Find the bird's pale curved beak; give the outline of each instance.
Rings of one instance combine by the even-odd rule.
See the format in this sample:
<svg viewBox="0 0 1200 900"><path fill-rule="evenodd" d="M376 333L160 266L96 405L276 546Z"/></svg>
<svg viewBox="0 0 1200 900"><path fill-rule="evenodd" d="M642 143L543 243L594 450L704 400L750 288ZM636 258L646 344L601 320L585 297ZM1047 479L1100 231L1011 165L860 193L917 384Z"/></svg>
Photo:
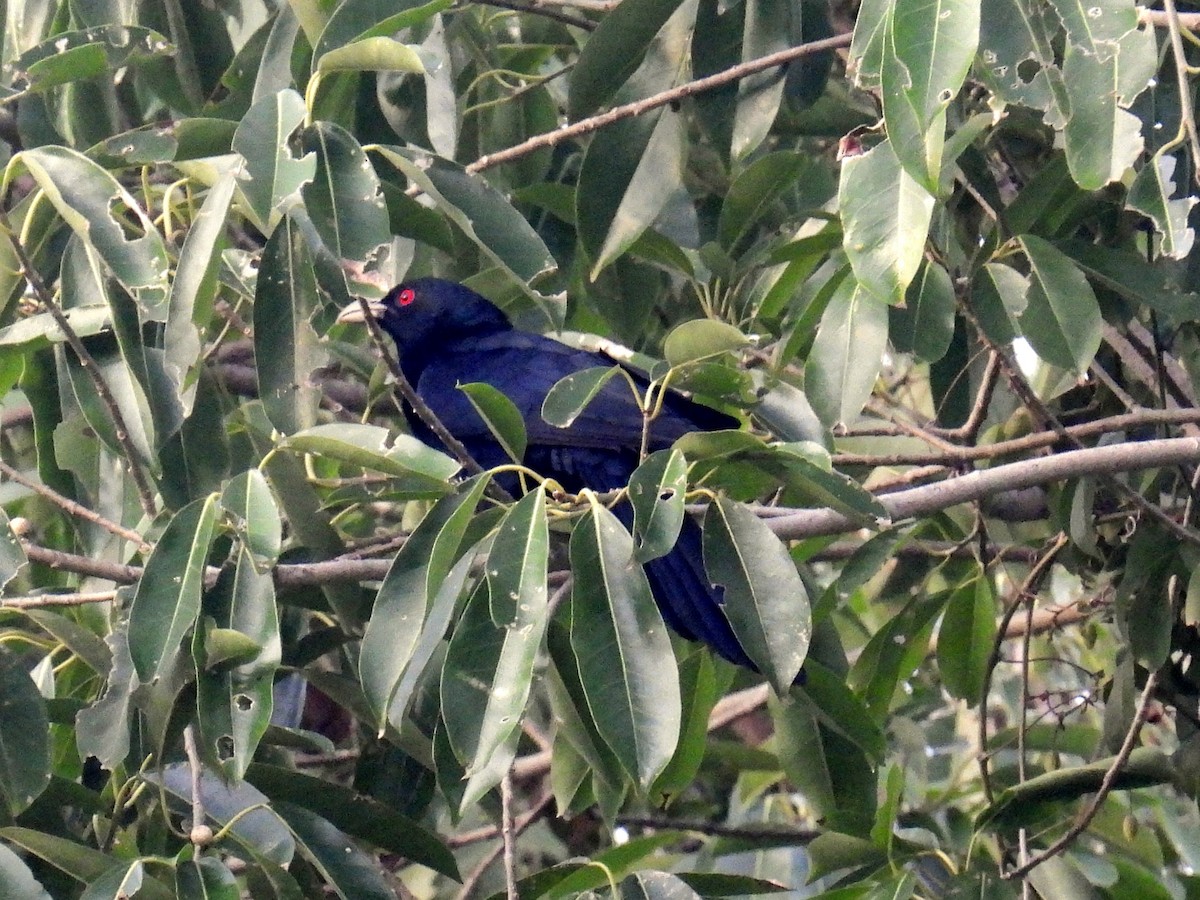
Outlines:
<svg viewBox="0 0 1200 900"><path fill-rule="evenodd" d="M341 309L336 319L336 323L363 323L365 319L362 302L356 300L348 304ZM365 303L372 317L379 319L383 317L386 308L383 302L378 300L370 300Z"/></svg>

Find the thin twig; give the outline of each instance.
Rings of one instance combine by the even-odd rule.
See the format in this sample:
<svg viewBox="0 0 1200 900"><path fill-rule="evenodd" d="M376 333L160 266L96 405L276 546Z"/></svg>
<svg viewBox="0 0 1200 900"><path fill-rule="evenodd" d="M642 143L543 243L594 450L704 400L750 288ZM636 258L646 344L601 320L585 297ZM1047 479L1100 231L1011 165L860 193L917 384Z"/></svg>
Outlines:
<svg viewBox="0 0 1200 900"><path fill-rule="evenodd" d="M479 881L484 873L503 852L505 843L501 842L485 855L465 878L459 891L456 895L456 900L466 900L473 896ZM535 821L543 815L553 798L553 791L545 791L534 803L530 809L514 822L513 829L514 838L521 833Z"/></svg>
<svg viewBox="0 0 1200 900"><path fill-rule="evenodd" d="M470 0L474 4L492 6L517 12L541 16L568 25L589 31L594 30L598 25L593 21L559 11L553 8L544 8L543 4L537 3L530 4L514 2L514 0Z"/></svg>
<svg viewBox="0 0 1200 900"><path fill-rule="evenodd" d="M691 81L647 98L623 105L550 132L541 134L521 143L492 154L482 156L466 167L466 171L473 174L513 160L522 158L538 150L553 146L565 140L585 135L613 123L724 85L768 69L783 65L806 56L848 46L853 35L845 34L800 45L740 64L713 75Z"/></svg>
<svg viewBox="0 0 1200 900"><path fill-rule="evenodd" d="M189 830L189 838L196 847L196 851L211 842L213 836L211 828L207 826L205 808L201 789L203 769L196 741L195 726L192 722L184 728L183 736L184 746L189 768L191 800L191 826Z"/></svg>
<svg viewBox="0 0 1200 900"><path fill-rule="evenodd" d="M1007 607L998 626L990 655L985 668L985 674L980 696L978 761L985 795L989 803L993 802L994 796L988 764L988 701L995 669L1003 654L1003 644L1008 635L1009 628L1018 610L1022 608L1023 600L1036 594L1038 587L1056 556L1069 541L1065 534L1059 533L1054 541L1030 571L1018 589L1013 600Z"/></svg>
<svg viewBox="0 0 1200 900"><path fill-rule="evenodd" d="M512 786L512 771L505 773L500 784L501 808L501 829L503 854L503 864L507 900L518 900L519 896L516 883L515 860L515 845L514 824L512 812L513 795Z"/></svg>
<svg viewBox="0 0 1200 900"><path fill-rule="evenodd" d="M40 495L61 508L69 515L86 520L128 541L132 542L143 552L148 552L152 546L146 542L141 534L109 520L87 507L58 493L48 486L27 477L14 468L0 460L0 474Z"/></svg>
<svg viewBox="0 0 1200 900"><path fill-rule="evenodd" d="M80 606L94 603L109 602L116 599L117 594L115 590L105 591L74 593L34 595L0 599L0 609L31 609Z"/></svg>
<svg viewBox="0 0 1200 900"><path fill-rule="evenodd" d="M1139 699L1133 720L1117 755L1104 775L1100 785L1089 804L1069 830L1050 846L1015 869L1002 873L1001 877L1007 880L1021 878L1041 863L1059 854L1079 837L1089 826L1112 790L1117 778L1129 760L1144 724L1149 703L1158 682L1158 672L1148 673L1145 685Z"/></svg>
<svg viewBox="0 0 1200 900"><path fill-rule="evenodd" d="M99 398L112 419L116 439L124 453L126 466L133 479L144 513L153 518L157 513L154 494L137 452L130 438L130 433L119 407L95 360L86 348L42 279L16 233L6 212L0 209L0 226L5 232L24 275L41 304L53 318L91 380Z"/></svg>

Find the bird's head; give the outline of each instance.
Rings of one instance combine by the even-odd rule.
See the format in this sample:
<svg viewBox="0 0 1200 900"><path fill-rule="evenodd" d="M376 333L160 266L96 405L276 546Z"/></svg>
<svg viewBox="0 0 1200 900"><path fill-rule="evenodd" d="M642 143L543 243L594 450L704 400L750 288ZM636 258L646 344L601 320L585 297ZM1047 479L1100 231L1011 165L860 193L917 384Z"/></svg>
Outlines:
<svg viewBox="0 0 1200 900"><path fill-rule="evenodd" d="M463 285L443 279L428 277L403 282L390 290L382 299L369 301L368 308L383 330L393 338L404 358L430 354L446 343L472 336L481 336L509 329L511 325L501 311L487 299ZM362 304L356 301L343 307L336 320L340 322L364 322Z"/></svg>

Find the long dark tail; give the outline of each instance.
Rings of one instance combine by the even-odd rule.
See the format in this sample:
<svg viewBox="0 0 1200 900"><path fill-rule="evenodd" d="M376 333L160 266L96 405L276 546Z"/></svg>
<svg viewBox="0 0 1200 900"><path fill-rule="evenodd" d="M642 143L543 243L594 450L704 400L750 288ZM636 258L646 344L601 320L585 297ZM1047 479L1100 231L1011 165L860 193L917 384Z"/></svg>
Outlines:
<svg viewBox="0 0 1200 900"><path fill-rule="evenodd" d="M711 586L703 565L702 533L699 525L689 517L685 519L678 541L671 552L645 564L644 568L653 594L665 623L685 639L704 643L725 659L737 665L756 670L737 639L722 608L724 589ZM628 504L621 504L613 511L628 529L632 523L632 511Z"/></svg>

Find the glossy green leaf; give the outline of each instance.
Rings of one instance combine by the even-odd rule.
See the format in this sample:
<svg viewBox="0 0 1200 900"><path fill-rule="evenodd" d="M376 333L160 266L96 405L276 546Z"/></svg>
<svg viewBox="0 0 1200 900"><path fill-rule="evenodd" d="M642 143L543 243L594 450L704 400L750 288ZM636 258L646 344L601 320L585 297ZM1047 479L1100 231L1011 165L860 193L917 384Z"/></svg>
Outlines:
<svg viewBox="0 0 1200 900"><path fill-rule="evenodd" d="M577 371L559 380L545 396L541 412L543 419L550 424L562 428L569 427L612 377L621 370L615 366L610 367L598 366Z"/></svg>
<svg viewBox="0 0 1200 900"><path fill-rule="evenodd" d="M751 341L743 332L733 325L713 319L693 319L681 323L668 334L663 343L663 354L669 364L674 367L729 352L735 352L749 345Z"/></svg>
<svg viewBox="0 0 1200 900"><path fill-rule="evenodd" d="M314 179L301 187L305 208L328 250L339 260L351 261L365 273L379 272L385 261L391 240L387 211L380 182L368 158L352 134L335 124L319 121L304 129L301 135L301 148L317 160Z"/></svg>
<svg viewBox="0 0 1200 900"><path fill-rule="evenodd" d="M705 516L703 538L705 567L712 582L724 588L724 611L739 642L749 657L771 682L777 693L785 695L803 665L811 633L810 609L806 590L785 547L764 522L742 505L719 495L710 505Z"/></svg>
<svg viewBox="0 0 1200 900"><path fill-rule="evenodd" d="M543 583L531 586L516 606L514 619L501 625L495 624L488 599L495 587L473 591L450 641L441 680L441 703L446 734L468 777L482 772L516 733L529 696L536 657L546 629L548 607L543 565ZM489 559L489 568L502 564Z"/></svg>
<svg viewBox="0 0 1200 900"><path fill-rule="evenodd" d="M506 512L498 527L488 558L485 570L491 593L490 610L493 623L498 627L512 628L517 622L527 618L530 611L545 605L549 544L545 497L542 491L534 489Z"/></svg>
<svg viewBox="0 0 1200 900"><path fill-rule="evenodd" d="M995 598L989 581L985 576L976 578L974 583L958 589L949 598L938 634L937 651L938 667L944 684L951 695L964 700L973 706L979 702L989 659L995 639L997 612Z"/></svg>
<svg viewBox="0 0 1200 900"><path fill-rule="evenodd" d="M682 720L680 737L675 754L651 787L649 796L670 798L683 792L692 785L702 765L707 745L708 722L712 709L720 697L725 680L718 676L712 654L704 652L696 652L682 660L679 665L682 706Z"/></svg>
<svg viewBox="0 0 1200 900"><path fill-rule="evenodd" d="M818 507L827 507L837 510L865 527L876 529L890 525L890 516L878 499L850 477L830 469L823 450L813 454L811 445L797 444L775 445L768 453L750 453L747 458L761 465L778 478L798 503Z"/></svg>
<svg viewBox="0 0 1200 900"><path fill-rule="evenodd" d="M176 892L181 900L238 900L241 895L235 876L221 860L214 856L206 856L179 862L176 868Z"/></svg>
<svg viewBox="0 0 1200 900"><path fill-rule="evenodd" d="M730 156L736 159L746 157L759 147L767 136L776 117L783 95L786 69L770 69L739 80L737 102L733 126ZM800 9L787 0L743 0L744 20L741 45L741 62L746 63L785 49L792 45L793 28L792 11Z"/></svg>
<svg viewBox="0 0 1200 900"><path fill-rule="evenodd" d="M395 853L454 878L459 876L453 856L435 834L424 826L378 800L363 795L347 787L319 778L282 767L254 762L247 771L247 779L273 801L300 804L328 820L346 833L371 845Z"/></svg>
<svg viewBox="0 0 1200 900"><path fill-rule="evenodd" d="M355 42L377 37L391 37L401 30L423 22L450 6L453 0L434 0L427 2L416 0L347 0L334 7L318 37L313 43L313 62L318 65L327 53Z"/></svg>
<svg viewBox="0 0 1200 900"><path fill-rule="evenodd" d="M1133 31L1103 54L1069 45L1064 59L1062 73L1070 104L1070 116L1063 131L1067 161L1072 177L1085 190L1098 190L1106 184L1119 180L1141 155L1144 145L1141 120L1127 110L1135 97L1144 90L1156 71L1156 51L1152 29Z"/></svg>
<svg viewBox="0 0 1200 900"><path fill-rule="evenodd" d="M495 263L503 268L528 290L528 284L555 271L557 264L539 235L504 195L481 176L471 174L452 161L396 147L373 148L430 196L438 209L446 216Z"/></svg>
<svg viewBox="0 0 1200 900"><path fill-rule="evenodd" d="M1028 279L1009 266L998 263L988 263L981 268L972 282L969 302L985 334L999 346L1006 346L1019 332L1018 322L1027 305Z"/></svg>
<svg viewBox="0 0 1200 900"><path fill-rule="evenodd" d="M35 878L25 862L4 844L0 844L0 894L11 900L51 900L50 896L39 882Z"/></svg>
<svg viewBox="0 0 1200 900"><path fill-rule="evenodd" d="M113 857L73 840L25 827L9 826L0 829L0 838L45 861L59 870L85 884L100 878L114 863ZM171 896L156 883L148 883L147 895L159 898Z"/></svg>
<svg viewBox="0 0 1200 900"><path fill-rule="evenodd" d="M298 852L304 856L342 900L394 900L395 895L389 886L378 860L355 845L347 835L324 818L302 806L285 803L275 803L272 808L292 832L296 839Z"/></svg>
<svg viewBox="0 0 1200 900"><path fill-rule="evenodd" d="M655 37L681 4L683 0L636 0L628 4L622 4L609 12L589 37L572 72L568 108L568 119L576 121L595 112L612 98L640 66Z"/></svg>
<svg viewBox="0 0 1200 900"><path fill-rule="evenodd" d="M732 182L722 204L717 230L723 247L732 250L784 193L793 187L797 179L807 166L806 158L802 154L792 151L780 151L760 156L744 168Z"/></svg>
<svg viewBox="0 0 1200 900"><path fill-rule="evenodd" d="M1095 294L1083 275L1070 259L1043 239L1028 234L1019 239L1030 265L1030 274L1026 307L1020 319L1023 334L1041 358L1061 368L1081 374L1085 372L1099 348L1103 323Z"/></svg>
<svg viewBox="0 0 1200 900"><path fill-rule="evenodd" d="M279 556L282 540L282 523L279 509L265 477L259 469L251 468L230 479L221 492L221 506L234 520L234 528L260 571L265 571L273 565Z"/></svg>
<svg viewBox="0 0 1200 900"><path fill-rule="evenodd" d="M1002 101L1044 111L1048 126L1062 128L1070 107L1053 44L1060 24L1047 5L1025 0L994 0L988 3L981 3L979 52L976 73Z"/></svg>
<svg viewBox="0 0 1200 900"><path fill-rule="evenodd" d="M579 234L592 263L589 278L594 281L602 270L628 249L656 219L669 199L681 187L683 175L683 128L678 114L669 109L660 109L635 118L625 119L602 131L593 138L581 167L577 214Z"/></svg>
<svg viewBox="0 0 1200 900"><path fill-rule="evenodd" d="M912 318L913 350L916 356L929 362L936 362L946 354L953 336L956 311L956 303L954 289L949 273L941 266L933 263L926 263L908 290L908 301Z"/></svg>
<svg viewBox="0 0 1200 900"><path fill-rule="evenodd" d="M81 753L94 756L107 768L112 770L123 761L129 752L130 742L129 715L132 708L132 694L137 685L127 632L115 629L105 640L111 656L111 667L104 672L107 678L103 693L88 707L79 711L76 717L76 743Z"/></svg>
<svg viewBox="0 0 1200 900"><path fill-rule="evenodd" d="M1162 255L1177 259L1186 258L1193 245L1196 233L1188 225L1189 215L1198 198L1190 194L1172 200L1177 191L1175 179L1176 156L1159 152L1143 166L1130 189L1127 201L1129 206L1151 219L1160 238L1158 250Z"/></svg>
<svg viewBox="0 0 1200 900"><path fill-rule="evenodd" d="M949 0L893 0L884 25L881 74L884 119L892 146L905 172L932 194L937 190L944 137L944 112L960 89L975 56L980 26L980 3L956 3Z"/></svg>
<svg viewBox="0 0 1200 900"><path fill-rule="evenodd" d="M232 173L227 173L212 187L194 219L183 244L169 296L164 340L165 368L180 397L184 414L190 413L195 394L196 368L200 362L206 315L214 300L217 288L216 281L224 239L224 227L233 196L235 181Z"/></svg>
<svg viewBox="0 0 1200 900"><path fill-rule="evenodd" d="M198 616L208 551L219 512L219 505L214 495L190 504L173 517L162 534L147 562L133 600L129 616L129 644L137 676L144 685L164 675L174 664L180 652L180 642Z"/></svg>
<svg viewBox="0 0 1200 900"><path fill-rule="evenodd" d="M294 155L289 140L292 133L301 123L305 114L304 100L294 91L289 89L262 98L253 105L238 125L233 138L232 147L245 160L237 181L250 211L263 233L271 234L290 203L296 200L302 187L313 179L316 171L316 160L312 154Z"/></svg>
<svg viewBox="0 0 1200 900"><path fill-rule="evenodd" d="M15 347L26 345L25 349L32 350L49 343L61 343L66 341L66 336L50 313L42 313L18 320L12 324L0 329L0 347L8 346ZM108 330L111 326L111 310L105 304L79 307L64 311L72 330L81 337L88 337Z"/></svg>
<svg viewBox="0 0 1200 900"><path fill-rule="evenodd" d="M915 275L921 261L934 204L933 196L905 171L890 143L885 141L866 152L843 161L838 200L845 240L844 247L855 275L864 290L885 302L898 302Z"/></svg>
<svg viewBox="0 0 1200 900"><path fill-rule="evenodd" d="M647 787L669 762L677 744L681 722L679 683L667 631L640 566L632 564L633 540L613 514L594 500L588 513L574 528L569 546L573 576L570 639L578 663L580 680L596 727L629 776Z"/></svg>
<svg viewBox="0 0 1200 900"><path fill-rule="evenodd" d="M322 74L341 71L373 71L377 72L398 71L413 73L424 73L424 67L420 57L413 48L389 37L375 36L350 43L324 53L317 62L317 72Z"/></svg>
<svg viewBox="0 0 1200 900"><path fill-rule="evenodd" d="M214 828L227 828L227 838L253 856L264 858L279 865L289 866L295 855L296 843L288 827L273 810L268 798L263 792L247 781L232 786L208 770L203 770L200 779L200 790L208 820ZM161 773L145 772L141 778L157 790L159 785L185 809L190 809L193 779L187 764L168 765Z"/></svg>
<svg viewBox="0 0 1200 900"><path fill-rule="evenodd" d="M633 532L636 538L635 561L644 563L667 554L675 544L683 524L685 512L684 502L687 485L687 462L680 449L664 449L651 454L640 464L628 481L629 499L634 511Z"/></svg>
<svg viewBox="0 0 1200 900"><path fill-rule="evenodd" d="M161 34L148 28L114 24L61 33L24 53L12 63L14 87L39 92L74 81L96 77L123 67L136 65L148 59L170 55L176 50Z"/></svg>
<svg viewBox="0 0 1200 900"><path fill-rule="evenodd" d="M137 301L140 314L146 320L163 321L167 314L168 258L163 239L137 201L112 175L81 154L62 146L46 146L18 153L6 171L8 178L23 165L61 217L80 239L97 253L120 283ZM126 232L125 217L132 221L130 227L145 231L141 236L131 238Z"/></svg>
<svg viewBox="0 0 1200 900"><path fill-rule="evenodd" d="M373 425L340 423L317 425L283 439L280 446L395 476L404 477L426 486L431 491L444 493L450 488L445 482L461 469L457 462L408 435L398 435L393 439L387 429Z"/></svg>
<svg viewBox="0 0 1200 900"><path fill-rule="evenodd" d="M257 281L253 312L255 355L260 397L272 422L279 431L289 435L315 425L321 390L311 377L313 370L327 362L326 351L311 323L312 315L320 306L312 251L298 223L291 217L286 217L273 232L264 249Z"/></svg>
<svg viewBox="0 0 1200 900"><path fill-rule="evenodd" d="M467 482L453 493L439 500L408 538L394 559L381 585L363 638L359 675L377 727L382 728L393 697L417 646L421 623L426 619L442 584L465 548L460 545L488 480L477 477Z"/></svg>
<svg viewBox="0 0 1200 900"><path fill-rule="evenodd" d="M13 656L4 653L0 658L0 798L9 814L15 816L27 809L48 785L51 773L50 745L48 735L49 725L44 701L23 665Z"/></svg>
<svg viewBox="0 0 1200 900"><path fill-rule="evenodd" d="M943 609L949 597L944 592L915 597L873 634L852 668L847 681L866 703L877 720L882 719L902 681L908 678L925 659L934 622Z"/></svg>
<svg viewBox="0 0 1200 900"><path fill-rule="evenodd" d="M458 389L464 392L479 415L513 462L519 463L523 461L527 443L527 437L524 420L519 409L509 398L491 385L483 382L459 384Z"/></svg>
<svg viewBox="0 0 1200 900"><path fill-rule="evenodd" d="M827 426L854 421L869 398L882 364L882 355L886 348L888 327L887 305L851 280L846 280L833 296L823 315L805 367L806 393L815 412Z"/></svg>
<svg viewBox="0 0 1200 900"><path fill-rule="evenodd" d="M206 660L198 659L197 702L200 736L209 759L217 761L231 782L241 780L270 721L273 705L272 684L281 659L281 645L273 579L270 573L257 570L248 552L244 550L238 556L233 575L204 596L204 611L216 627L206 634L197 634L198 645L193 652L205 651ZM239 652L230 665L215 665L211 637L217 631L227 631L231 637L239 638Z"/></svg>
<svg viewBox="0 0 1200 900"><path fill-rule="evenodd" d="M1132 5L1116 0L1101 0L1094 4L1085 4L1077 0L1052 0L1050 5L1058 15L1066 30L1067 39L1070 46L1083 52L1105 58L1116 52L1116 43L1137 26L1137 13Z"/></svg>

